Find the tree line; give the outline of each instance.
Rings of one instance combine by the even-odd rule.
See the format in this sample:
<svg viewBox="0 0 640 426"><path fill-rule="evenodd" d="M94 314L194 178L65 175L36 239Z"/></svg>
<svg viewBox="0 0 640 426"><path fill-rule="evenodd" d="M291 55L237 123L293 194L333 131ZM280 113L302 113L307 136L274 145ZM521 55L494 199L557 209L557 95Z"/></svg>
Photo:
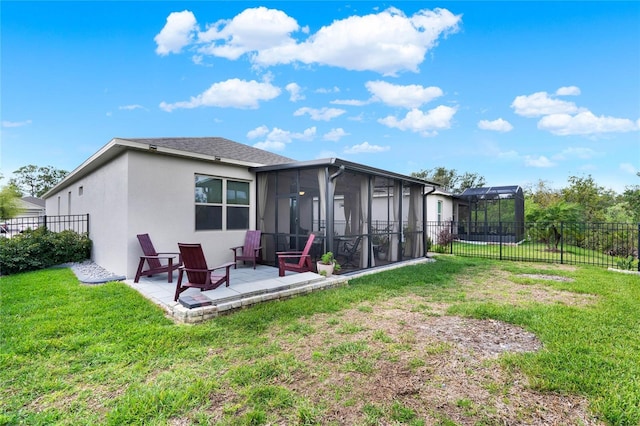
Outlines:
<svg viewBox="0 0 640 426"><path fill-rule="evenodd" d="M24 196L41 197L67 175L68 171L49 166L45 166L27 165L19 168L13 172L14 177L9 180L7 184L0 188L0 219L9 219L19 215L22 211L18 200ZM0 174L0 180L4 177Z"/></svg>
<svg viewBox="0 0 640 426"><path fill-rule="evenodd" d="M617 223L640 223L640 180L635 185L627 185L621 194L597 184L591 175L585 176L569 176L567 186L559 189L552 188L548 181L543 180L524 186L523 190L525 198L525 218L527 222L549 222L553 221L598 223L602 222ZM443 166L411 173L412 176L438 183L440 189L455 194L460 194L466 189L486 186L486 179L479 174L467 172L460 174L454 169L448 169ZM640 179L640 171L635 175Z"/></svg>

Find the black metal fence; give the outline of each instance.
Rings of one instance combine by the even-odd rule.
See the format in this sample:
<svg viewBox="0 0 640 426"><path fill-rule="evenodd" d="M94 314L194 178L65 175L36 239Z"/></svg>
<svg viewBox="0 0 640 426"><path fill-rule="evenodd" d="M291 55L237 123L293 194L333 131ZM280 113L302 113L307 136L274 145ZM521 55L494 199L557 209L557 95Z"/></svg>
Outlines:
<svg viewBox="0 0 640 426"><path fill-rule="evenodd" d="M457 255L498 259L569 264L585 264L626 269L640 269L638 258L638 250L640 246L640 224L626 223L585 223L563 222L527 223L499 222L486 222L479 224L469 224L462 222L448 221L446 222L426 222L426 228L428 249L433 252L447 253Z"/></svg>
<svg viewBox="0 0 640 426"><path fill-rule="evenodd" d="M24 232L29 229L34 230L42 227L54 232L59 232L67 230L72 230L80 234L88 234L89 230L89 214L83 214L81 215L42 216L32 217L23 217L8 219L0 223L0 238L5 237L10 238L16 235Z"/></svg>

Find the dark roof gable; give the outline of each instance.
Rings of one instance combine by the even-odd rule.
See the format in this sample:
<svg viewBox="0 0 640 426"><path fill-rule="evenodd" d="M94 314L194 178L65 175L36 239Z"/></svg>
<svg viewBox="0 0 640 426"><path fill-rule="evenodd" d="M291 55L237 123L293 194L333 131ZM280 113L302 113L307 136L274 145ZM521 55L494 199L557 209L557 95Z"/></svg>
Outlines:
<svg viewBox="0 0 640 426"><path fill-rule="evenodd" d="M211 156L224 158L266 165L284 164L293 162L296 160L276 154L223 138L217 137L178 137L176 138L120 138L120 139L188 152Z"/></svg>

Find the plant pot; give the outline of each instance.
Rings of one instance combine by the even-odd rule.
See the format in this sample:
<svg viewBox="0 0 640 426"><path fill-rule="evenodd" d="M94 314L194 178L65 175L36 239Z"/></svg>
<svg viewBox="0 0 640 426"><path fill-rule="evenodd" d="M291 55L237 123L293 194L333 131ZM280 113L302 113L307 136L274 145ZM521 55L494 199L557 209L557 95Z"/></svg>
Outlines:
<svg viewBox="0 0 640 426"><path fill-rule="evenodd" d="M320 262L317 262L317 270L318 274L325 275L323 276L329 277L333 274L334 270L334 265L333 263L329 264L325 264ZM324 274L322 273L324 270Z"/></svg>

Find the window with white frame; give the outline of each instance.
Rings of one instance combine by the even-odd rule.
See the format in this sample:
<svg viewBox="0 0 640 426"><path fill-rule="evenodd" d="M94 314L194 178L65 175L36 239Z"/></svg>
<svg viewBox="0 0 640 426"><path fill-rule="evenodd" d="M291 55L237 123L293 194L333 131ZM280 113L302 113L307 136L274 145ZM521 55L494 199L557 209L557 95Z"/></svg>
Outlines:
<svg viewBox="0 0 640 426"><path fill-rule="evenodd" d="M196 230L224 230L249 229L249 182L238 181L205 175L195 175L195 220Z"/></svg>
<svg viewBox="0 0 640 426"><path fill-rule="evenodd" d="M438 200L437 203L437 221L439 225L442 221L443 203L441 200Z"/></svg>

